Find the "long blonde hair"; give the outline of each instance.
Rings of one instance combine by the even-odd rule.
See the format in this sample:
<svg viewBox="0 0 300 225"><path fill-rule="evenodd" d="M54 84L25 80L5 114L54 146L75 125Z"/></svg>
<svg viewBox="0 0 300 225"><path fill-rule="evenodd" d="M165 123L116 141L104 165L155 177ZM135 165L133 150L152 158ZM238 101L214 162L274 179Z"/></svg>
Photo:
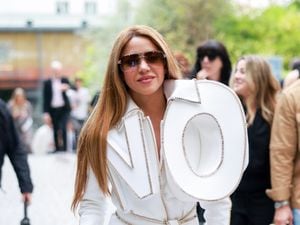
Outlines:
<svg viewBox="0 0 300 225"><path fill-rule="evenodd" d="M249 126L253 123L257 109L261 109L262 117L271 125L272 123L277 95L280 88L279 82L276 79L272 73L270 66L266 60L263 57L252 55L242 57L237 61L245 60L245 66L246 80L248 83L250 90L250 95L244 102L247 112L246 117ZM231 76L230 84L232 85L234 77L235 76Z"/></svg>
<svg viewBox="0 0 300 225"><path fill-rule="evenodd" d="M95 175L99 186L104 194L109 194L108 185L108 175L107 154L106 150L107 146L107 137L108 131L116 125L121 119L125 111L127 103L127 88L124 82L123 75L118 65L118 61L126 44L134 37L144 37L149 39L156 45L158 49L164 52L166 56L165 75L165 79L176 79L180 78L180 71L170 49L167 44L159 33L151 27L140 25L136 25L123 30L118 36L114 44L110 55L103 86L101 90L101 95L93 111L84 126L79 138L78 147L78 154L77 169L75 185L75 192L72 204L72 208L75 209L82 198L85 191L87 180L87 172L88 168L91 168Z"/></svg>

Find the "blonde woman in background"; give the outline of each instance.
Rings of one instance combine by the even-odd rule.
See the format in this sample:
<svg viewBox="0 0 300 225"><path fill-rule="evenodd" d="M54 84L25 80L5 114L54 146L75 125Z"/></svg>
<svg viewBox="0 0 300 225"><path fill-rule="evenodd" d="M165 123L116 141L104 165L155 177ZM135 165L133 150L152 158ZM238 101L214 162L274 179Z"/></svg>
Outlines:
<svg viewBox="0 0 300 225"><path fill-rule="evenodd" d="M13 93L8 103L8 107L11 112L16 128L19 134L20 138L24 145L24 148L27 153L31 153L32 126L33 122L32 117L32 107L31 103L27 100L26 95L24 89L20 88L16 88Z"/></svg>
<svg viewBox="0 0 300 225"><path fill-rule="evenodd" d="M272 74L270 66L262 57L256 56L243 56L238 61L234 72L230 80L230 84L233 89L241 99L245 109L248 126L249 156L249 164L236 191L232 194L232 206L231 225L239 225L243 224L254 225L269 225L272 221L274 213L274 204L272 200L268 198L265 192L271 186L270 181L270 170L269 151L270 135L276 101L277 94L280 88L279 83Z"/></svg>

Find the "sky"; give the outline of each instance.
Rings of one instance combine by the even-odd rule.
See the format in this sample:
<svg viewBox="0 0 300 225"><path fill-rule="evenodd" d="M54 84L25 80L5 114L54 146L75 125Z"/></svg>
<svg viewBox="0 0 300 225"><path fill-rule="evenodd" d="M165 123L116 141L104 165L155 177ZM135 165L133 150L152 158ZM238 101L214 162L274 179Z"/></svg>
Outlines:
<svg viewBox="0 0 300 225"><path fill-rule="evenodd" d="M18 0L0 0L0 16L1 14L12 13L45 13L49 12L49 10L53 11L55 4L56 0L26 0L22 1ZM285 4L286 2L290 2L290 0L233 0L240 3L250 4L249 5L257 7L263 7L267 6L269 2L274 2L282 4ZM111 0L97 0L95 1L101 2L101 7L98 7L99 11L103 12L111 10L111 7L114 7L112 2L115 2ZM80 11L79 7L83 7L78 4L78 2L84 1L78 0L67 0L72 3L71 4L73 7L72 11Z"/></svg>
<svg viewBox="0 0 300 225"><path fill-rule="evenodd" d="M51 12L55 12L55 4L57 0L6 0L0 0L0 15L3 14L8 14L12 13L14 14L25 13L23 14L31 13L35 13L42 14ZM97 2L101 2L101 7L97 7L99 12L103 12L110 11L113 6L114 8L114 4L115 0L94 0ZM82 12L82 6L84 1L85 3L85 0L66 0L71 3L70 4L71 8L70 11L75 12ZM97 4L100 5L100 3Z"/></svg>

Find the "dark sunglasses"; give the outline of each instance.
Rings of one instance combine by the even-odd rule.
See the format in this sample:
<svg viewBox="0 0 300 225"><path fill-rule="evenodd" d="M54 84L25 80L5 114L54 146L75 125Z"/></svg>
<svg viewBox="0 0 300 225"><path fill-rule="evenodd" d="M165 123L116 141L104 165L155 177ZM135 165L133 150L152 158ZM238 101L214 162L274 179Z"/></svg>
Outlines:
<svg viewBox="0 0 300 225"><path fill-rule="evenodd" d="M148 51L150 52L146 52L137 54L132 54L123 56L119 59L118 64L123 72L130 70L136 69L141 62L141 59L143 59L147 62L146 63L151 65L159 63L164 62L164 61L166 57L164 53L160 51Z"/></svg>
<svg viewBox="0 0 300 225"><path fill-rule="evenodd" d="M206 56L207 56L210 62L211 61L212 61L216 59L216 58L220 55L216 53L218 52L210 51L206 51L208 52L203 52L199 54L199 58L201 62Z"/></svg>

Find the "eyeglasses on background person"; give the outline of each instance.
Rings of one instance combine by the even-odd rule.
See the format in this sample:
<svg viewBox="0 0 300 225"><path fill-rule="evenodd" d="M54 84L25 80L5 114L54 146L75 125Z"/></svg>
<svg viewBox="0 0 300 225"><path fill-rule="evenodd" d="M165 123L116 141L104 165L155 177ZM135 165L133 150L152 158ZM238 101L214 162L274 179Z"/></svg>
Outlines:
<svg viewBox="0 0 300 225"><path fill-rule="evenodd" d="M200 55L198 55L199 61L203 61L205 57L208 57L209 61L213 61L219 56L221 55L216 51L214 50L210 50L208 51L204 51L198 54Z"/></svg>
<svg viewBox="0 0 300 225"><path fill-rule="evenodd" d="M148 51L150 52L139 53L122 56L119 60L118 63L122 71L125 72L137 69L137 68L140 64L142 59L144 59L148 65L155 65L155 64L164 62L165 58L166 57L164 53L160 51Z"/></svg>
<svg viewBox="0 0 300 225"><path fill-rule="evenodd" d="M215 62L216 57L219 57L222 63L222 65L220 73L220 78L221 79L217 80L226 85L228 85L229 80L231 73L231 67L232 69L230 58L227 50L224 44L216 40L207 40L197 47L196 52L196 57L195 61L194 66L189 77L191 79L196 78L199 71L203 70L201 63L202 62L203 62L204 57L207 56L210 62Z"/></svg>

